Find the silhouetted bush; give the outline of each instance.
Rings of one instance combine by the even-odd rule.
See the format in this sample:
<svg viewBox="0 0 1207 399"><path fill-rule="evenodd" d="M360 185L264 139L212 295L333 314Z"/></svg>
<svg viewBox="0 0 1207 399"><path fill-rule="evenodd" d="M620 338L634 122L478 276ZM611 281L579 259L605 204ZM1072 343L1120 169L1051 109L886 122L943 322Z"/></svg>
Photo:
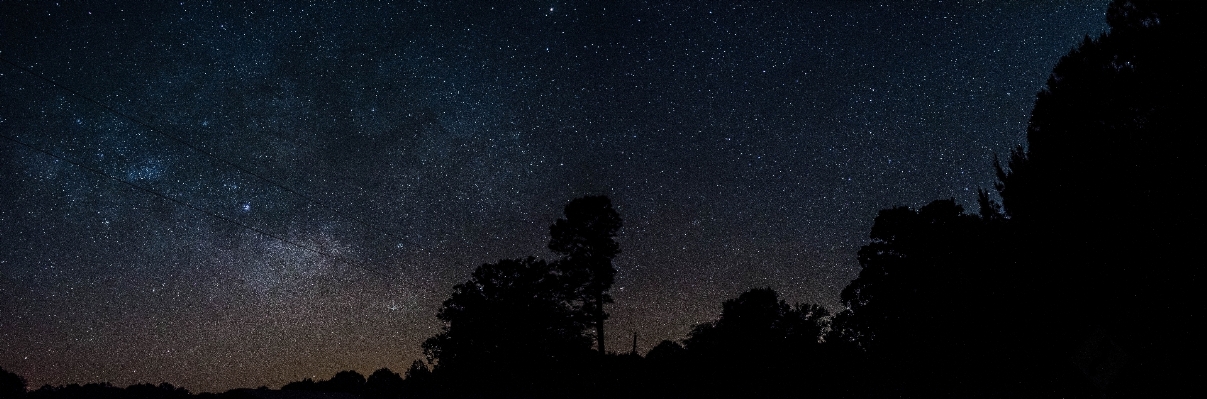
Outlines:
<svg viewBox="0 0 1207 399"><path fill-rule="evenodd" d="M366 382L366 378L362 375L355 371L348 370L336 373L330 380L324 381L318 383L319 390L331 392L340 392L358 394L362 391Z"/></svg>
<svg viewBox="0 0 1207 399"><path fill-rule="evenodd" d="M562 382L552 377L567 378L564 373L574 370L583 356L590 351L590 341L583 334L583 324L569 303L564 286L549 263L531 258L504 261L483 265L475 271L471 280L455 286L453 295L445 301L437 316L447 324L443 332L424 343L424 352L437 361L434 373L460 389L480 388L491 391L529 392L555 386Z"/></svg>
<svg viewBox="0 0 1207 399"><path fill-rule="evenodd" d="M404 383L403 377L387 368L382 368L372 373L365 382L363 391L365 396L369 398L395 398L400 397Z"/></svg>
<svg viewBox="0 0 1207 399"><path fill-rule="evenodd" d="M778 298L778 294L770 288L751 289L723 303L721 315L716 321L697 325L684 342L684 350L680 352L672 345L663 345L664 354L650 353L653 358L683 356L685 361L658 361L650 364L675 363L690 370L690 385L702 388L701 395L726 397L750 395L765 397L781 397L815 393L815 384L792 384L803 380L811 381L823 377L812 375L827 360L822 358L820 338L827 325L828 312L820 306L806 304L790 305Z"/></svg>
<svg viewBox="0 0 1207 399"><path fill-rule="evenodd" d="M336 392L354 394L361 394L366 384L366 380L364 376L355 371L348 370L338 372L329 380L314 381L309 378L289 383L284 385L280 390L303 391Z"/></svg>
<svg viewBox="0 0 1207 399"><path fill-rule="evenodd" d="M25 397L26 392L26 380L21 376L6 370L0 367L0 399L17 398Z"/></svg>
<svg viewBox="0 0 1207 399"><path fill-rule="evenodd" d="M683 346L676 342L668 340L663 340L648 352L645 358L651 363L668 362L672 362L682 357L685 352Z"/></svg>
<svg viewBox="0 0 1207 399"><path fill-rule="evenodd" d="M287 383L280 389L282 390L315 391L319 390L316 382L309 378L305 378L304 380Z"/></svg>

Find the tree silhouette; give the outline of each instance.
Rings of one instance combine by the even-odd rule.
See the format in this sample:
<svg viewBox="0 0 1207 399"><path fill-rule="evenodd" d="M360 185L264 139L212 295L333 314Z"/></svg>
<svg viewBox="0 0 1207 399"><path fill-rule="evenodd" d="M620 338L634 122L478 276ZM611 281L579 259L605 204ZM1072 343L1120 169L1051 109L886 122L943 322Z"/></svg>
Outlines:
<svg viewBox="0 0 1207 399"><path fill-rule="evenodd" d="M176 387L171 384L165 382L158 385L148 383L131 385L126 388L123 396L127 398L152 399L164 399L187 398L191 396L188 390L182 387Z"/></svg>
<svg viewBox="0 0 1207 399"><path fill-rule="evenodd" d="M769 288L750 290L723 302L721 316L715 321L697 325L685 340L683 351L677 350L674 345L663 343L659 353L651 351L650 358L682 356L690 362L693 385L704 387L704 391L723 396L790 396L799 394L802 387L787 383L801 378L813 372L812 368L824 362L817 356L820 348L819 340L827 322L828 312L820 306L803 304L794 307L779 299L777 293ZM668 364L674 360L658 360Z"/></svg>
<svg viewBox="0 0 1207 399"><path fill-rule="evenodd" d="M611 301L608 291L613 283L615 272L610 260L620 251L614 239L622 221L605 196L576 198L565 207L565 217L551 226L550 249L562 257L552 264L533 258L506 260L477 267L470 280L454 287L452 295L443 304L437 315L445 324L442 332L424 342L423 349L433 367L429 373L424 363L417 363L408 371L407 390L430 392L441 390L448 394L480 395L503 392L524 396L559 395L570 389L583 389L589 386L597 392L609 391L616 381L630 379L639 357L613 359L607 356L588 360L592 341L584 330L594 326L598 349L603 353L603 323L607 316L603 309L604 304Z"/></svg>
<svg viewBox="0 0 1207 399"><path fill-rule="evenodd" d="M366 384L366 380L364 376L353 370L337 372L330 380L314 381L309 378L289 383L283 386L281 390L302 391L335 392L354 394L361 394Z"/></svg>
<svg viewBox="0 0 1207 399"><path fill-rule="evenodd" d="M1046 255L1019 260L1032 272L1045 274L1044 284L1036 288L1048 303L1059 305L1063 316L1040 320L1054 328L1052 350L1069 354L1060 361L1071 363L1090 381L1097 395L1138 395L1169 396L1178 385L1201 378L1201 373L1172 365L1196 361L1192 353L1201 353L1201 308L1198 304L1199 268L1186 266L1185 259L1196 258L1203 236L1204 213L1195 196L1186 194L1189 188L1203 186L1207 159L1199 153L1204 143L1197 102L1185 100L1202 96L1205 82L1194 49L1201 34L1202 2L1155 2L1115 0L1106 12L1111 31L1095 40L1087 38L1056 65L1044 90L1039 93L1027 131L1027 147L1014 150L1005 166L997 165L1003 210L1023 238L1016 244L1020 252ZM1128 358L1123 368L1111 365Z"/></svg>
<svg viewBox="0 0 1207 399"><path fill-rule="evenodd" d="M1039 93L1028 128L1027 147L1015 148L1004 165L995 161L1001 205L979 192L980 216L968 215L953 201L936 201L918 210L898 208L881 211L871 231L871 242L860 250L861 274L841 294L847 309L835 317L828 341L861 347L878 362L876 379L894 385L894 395L929 397L967 396L988 390L1014 396L1146 397L1175 395L1178 385L1198 380L1202 373L1175 365L1196 361L1201 309L1196 298L1198 268L1184 266L1202 240L1203 209L1185 190L1202 184L1207 162L1198 152L1204 141L1190 99L1202 94L1203 80L1192 51L1204 5L1197 2L1148 2L1115 0L1106 15L1112 31L1094 40L1087 38L1056 65L1045 89Z"/></svg>
<svg viewBox="0 0 1207 399"><path fill-rule="evenodd" d="M317 383L313 379L309 378L305 378L305 379L288 383L282 386L281 390L311 391L318 391Z"/></svg>
<svg viewBox="0 0 1207 399"><path fill-rule="evenodd" d="M405 376L407 381L414 382L418 380L426 380L431 378L431 370L421 360L415 360L406 372Z"/></svg>
<svg viewBox="0 0 1207 399"><path fill-rule="evenodd" d="M551 239L548 246L550 250L563 256L557 264L565 282L571 288L574 300L580 301L579 311L595 329L595 337L599 353L605 353L604 322L608 316L604 309L604 304L611 303L612 299L608 291L614 282L615 270L610 261L621 251L614 239L623 222L606 196L587 196L572 200L564 209L565 218L557 220L550 230Z"/></svg>
<svg viewBox="0 0 1207 399"><path fill-rule="evenodd" d="M444 302L437 316L447 324L442 333L427 340L423 345L425 352L436 364L434 373L453 379L471 379L482 388L495 390L505 387L516 392L531 392L545 378L535 379L529 374L555 375L569 371L582 353L589 353L590 343L583 334L583 325L570 305L565 286L550 264L531 257L525 259L505 260L480 266L474 271L472 279L455 287L450 298Z"/></svg>
<svg viewBox="0 0 1207 399"><path fill-rule="evenodd" d="M893 386L893 390L924 396L959 396L997 385L1017 376L1018 367L1030 361L1017 355L1026 346L1023 337L1034 334L1017 321L1030 318L1031 307L1021 305L1032 303L1020 288L1022 279L1011 252L1000 247L1010 239L1007 231L991 205L982 209L981 216L969 215L953 200L937 200L917 210L901 207L881 211L875 220L870 235L872 241L858 251L861 273L842 292L841 299L848 308L835 317L827 341L835 345L851 344L876 355L894 374L890 376L873 376ZM1031 370L1044 367L1036 364L1025 368ZM988 362L990 356L1005 356ZM1002 360L1013 355L1014 361Z"/></svg>
<svg viewBox="0 0 1207 399"><path fill-rule="evenodd" d="M682 345L676 342L668 340L663 340L646 354L646 359L652 362L656 362L679 358L684 354L685 350Z"/></svg>
<svg viewBox="0 0 1207 399"><path fill-rule="evenodd" d="M918 340L946 340L951 338L932 333L931 328L948 314L966 312L966 305L972 299L961 293L960 280L977 271L967 269L983 267L984 262L977 259L983 249L975 245L981 232L978 218L964 213L963 208L951 200L938 200L915 211L904 207L882 210L875 220L870 234L872 242L860 249L858 257L863 270L842 292L841 299L851 312L843 321L846 336L863 348L878 350L917 349Z"/></svg>
<svg viewBox="0 0 1207 399"><path fill-rule="evenodd" d="M697 325L685 341L687 350L697 353L744 357L751 356L759 357L773 355L774 349L781 349L791 345L787 343L796 341L807 344L817 344L829 312L817 305L798 305L795 309L779 298L777 293L769 288L750 290L724 302L720 318L713 322Z"/></svg>
<svg viewBox="0 0 1207 399"><path fill-rule="evenodd" d="M8 371L1 367L0 368L0 399L18 398L24 396L26 392L26 380L19 375Z"/></svg>
<svg viewBox="0 0 1207 399"><path fill-rule="evenodd" d="M340 392L356 394L361 393L366 382L366 378L358 372L351 370L337 372L330 380L318 382L319 390L331 392Z"/></svg>
<svg viewBox="0 0 1207 399"><path fill-rule="evenodd" d="M406 397L426 397L435 396L431 393L437 388L435 379L431 371L423 361L415 360L405 373L404 388L402 391Z"/></svg>
<svg viewBox="0 0 1207 399"><path fill-rule="evenodd" d="M366 398L395 398L400 396L405 382L401 376L387 368L383 368L375 371L368 377L364 385L363 392Z"/></svg>

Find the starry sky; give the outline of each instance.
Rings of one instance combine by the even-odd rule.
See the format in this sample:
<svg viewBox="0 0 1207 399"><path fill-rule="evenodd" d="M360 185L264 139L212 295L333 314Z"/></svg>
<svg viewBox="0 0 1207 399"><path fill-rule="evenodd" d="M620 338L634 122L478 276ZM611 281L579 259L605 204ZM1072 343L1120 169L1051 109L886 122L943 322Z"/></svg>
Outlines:
<svg viewBox="0 0 1207 399"><path fill-rule="evenodd" d="M0 11L0 190L0 366L27 377L31 386L108 381L118 385L167 381L195 392L266 386L353 369L365 374L383 366L400 371L422 356L419 344L441 328L435 313L452 288L483 262L532 255L549 259L548 229L569 199L606 193L624 219L609 330L609 349L627 351L634 330L643 353L662 339L681 339L695 323L716 319L722 301L753 287L774 287L786 300L839 308L838 293L860 269L855 257L879 209L952 197L975 212L975 190L993 186L992 158L1023 142L1029 111L1053 64L1084 37L1104 32L1106 1L931 2L551 2L426 2L308 2L250 5L187 1L108 5L97 2L1 2Z"/></svg>

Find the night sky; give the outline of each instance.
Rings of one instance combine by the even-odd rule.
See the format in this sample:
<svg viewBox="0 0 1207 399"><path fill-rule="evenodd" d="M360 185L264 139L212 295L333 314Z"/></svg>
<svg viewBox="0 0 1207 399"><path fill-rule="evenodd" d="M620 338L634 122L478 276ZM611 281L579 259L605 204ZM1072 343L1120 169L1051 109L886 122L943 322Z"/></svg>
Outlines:
<svg viewBox="0 0 1207 399"><path fill-rule="evenodd" d="M108 6L97 3L0 2L0 57L62 86L0 62L0 199L0 366L26 377L31 384L171 382L197 392L281 384L308 377L328 378L338 370L404 369L422 354L419 343L440 331L435 313L452 288L481 263L531 255L548 258L548 229L570 199L590 194L608 194L624 220L607 345L624 352L636 330L642 354L662 339L681 339L695 323L716 319L722 301L753 287L772 287L788 300L838 308L838 293L860 270L856 256L879 209L952 197L975 212L975 189L993 187L992 158L1023 142L1030 109L1055 62L1085 36L1104 32L1106 0L1069 2L748 2L630 2L626 6L561 2L412 2L363 6L340 3L249 6L191 2Z"/></svg>

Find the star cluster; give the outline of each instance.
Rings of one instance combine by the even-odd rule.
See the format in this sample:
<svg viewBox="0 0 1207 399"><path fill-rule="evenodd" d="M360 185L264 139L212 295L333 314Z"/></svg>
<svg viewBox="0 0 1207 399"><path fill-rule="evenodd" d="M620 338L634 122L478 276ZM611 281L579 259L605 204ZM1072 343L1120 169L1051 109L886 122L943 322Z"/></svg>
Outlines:
<svg viewBox="0 0 1207 399"><path fill-rule="evenodd" d="M611 348L627 348L628 331L637 331L642 352L663 339L680 339L696 323L716 318L720 302L752 287L772 286L789 300L838 307L837 293L859 271L855 256L878 209L950 197L974 207L975 189L993 187L992 158L1021 143L1032 103L1054 62L1084 36L1104 31L1104 1L1004 3L980 2L519 2L291 3L260 6L190 1L131 5L0 3L0 57L21 67L0 64L0 135L0 205L0 365L30 379L31 384L171 382L199 392L284 383L343 370L403 369L422 355L419 344L441 328L434 314L453 286L480 263L530 255L549 257L547 230L570 199L589 194L608 194L625 220L610 322Z"/></svg>

